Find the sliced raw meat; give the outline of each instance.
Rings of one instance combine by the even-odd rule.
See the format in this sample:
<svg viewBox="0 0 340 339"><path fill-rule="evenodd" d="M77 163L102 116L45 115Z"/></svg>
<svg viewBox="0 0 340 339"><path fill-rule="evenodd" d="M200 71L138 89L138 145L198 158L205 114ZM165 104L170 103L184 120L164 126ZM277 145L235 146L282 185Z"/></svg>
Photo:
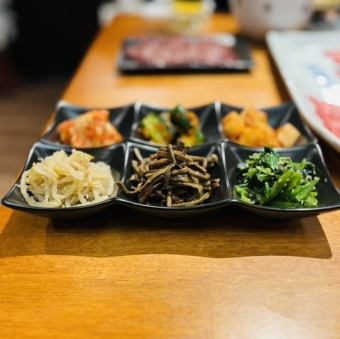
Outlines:
<svg viewBox="0 0 340 339"><path fill-rule="evenodd" d="M329 104L325 102L319 100L315 98L311 97L310 99L314 105L317 113L324 123L325 127L335 135L339 138L340 138L340 107L335 105Z"/></svg>
<svg viewBox="0 0 340 339"><path fill-rule="evenodd" d="M179 37L148 37L140 40L127 48L126 53L128 57L142 64L151 65L159 67L189 65L194 65L192 64L211 66L221 66L239 59L232 47L224 45L209 38Z"/></svg>
<svg viewBox="0 0 340 339"><path fill-rule="evenodd" d="M336 63L339 65L340 65L340 50L336 50L332 51L327 51L325 54L329 57Z"/></svg>

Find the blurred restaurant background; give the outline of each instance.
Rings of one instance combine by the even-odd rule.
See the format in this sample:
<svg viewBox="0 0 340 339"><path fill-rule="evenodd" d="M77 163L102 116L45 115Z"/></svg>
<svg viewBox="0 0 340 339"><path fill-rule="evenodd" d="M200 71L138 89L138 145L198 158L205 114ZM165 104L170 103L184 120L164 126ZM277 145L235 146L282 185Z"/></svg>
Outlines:
<svg viewBox="0 0 340 339"><path fill-rule="evenodd" d="M101 27L108 24L122 12L141 16L148 20L163 18L167 20L174 15L172 0L123 0L119 1L91 0L76 1L54 0L37 0L33 1L13 0L0 0L0 143L1 153L5 155L0 163L0 196L6 192L17 176L32 143L36 140L72 75L76 70L84 54ZM311 5L311 15L305 29L340 29L339 18L340 0L315 0L305 2ZM230 6L227 0L205 0L204 20L208 21L213 12L229 12ZM270 11L270 4L263 1L266 8ZM252 41L255 44L264 42Z"/></svg>

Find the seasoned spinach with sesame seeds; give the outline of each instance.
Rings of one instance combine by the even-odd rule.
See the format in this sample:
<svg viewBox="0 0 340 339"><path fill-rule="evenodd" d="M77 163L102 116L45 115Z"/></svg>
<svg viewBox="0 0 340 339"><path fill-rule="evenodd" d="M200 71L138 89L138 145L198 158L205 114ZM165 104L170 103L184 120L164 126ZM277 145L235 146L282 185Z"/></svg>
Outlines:
<svg viewBox="0 0 340 339"><path fill-rule="evenodd" d="M262 153L256 153L252 155L243 163L239 165L239 184L235 186L234 191L237 197L242 201L251 204L263 205L281 208L312 208L318 206L317 191L316 187L320 179L317 175L315 165L305 159L300 162L294 162L290 157L282 156L271 148L266 147Z"/></svg>

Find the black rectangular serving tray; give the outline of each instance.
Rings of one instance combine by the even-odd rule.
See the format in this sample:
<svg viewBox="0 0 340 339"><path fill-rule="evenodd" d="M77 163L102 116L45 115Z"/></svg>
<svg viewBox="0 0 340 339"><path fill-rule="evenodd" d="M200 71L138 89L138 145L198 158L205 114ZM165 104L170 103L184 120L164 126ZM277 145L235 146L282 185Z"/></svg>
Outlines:
<svg viewBox="0 0 340 339"><path fill-rule="evenodd" d="M187 64L179 66L168 66L161 67L153 65L147 65L130 58L126 53L128 47L140 41L140 38L128 38L124 40L122 46L118 59L118 68L121 73L126 74L153 74L202 73L234 72L245 72L250 70L254 64L251 54L251 49L250 45L243 37L226 34L214 34L214 35L207 36L213 39L221 37L231 37L235 39L235 43L231 46L236 54L240 58L237 61L223 64L219 66L210 66L202 64Z"/></svg>
<svg viewBox="0 0 340 339"><path fill-rule="evenodd" d="M104 202L90 205L67 208L42 208L29 206L24 199L19 188L20 176L12 188L1 201L4 205L11 208L47 217L68 219L84 217L98 212L115 204L121 204L148 214L164 217L186 217L221 209L227 216L228 212L228 206L236 205L252 213L269 218L289 219L317 215L324 212L340 208L340 194L329 174L323 158L321 150L316 139L305 124L301 120L294 104L285 104L264 110L268 112L270 124L276 128L288 121L292 122L300 131L302 135L300 144L291 148L276 149L280 154L291 157L294 161L300 161L305 158L315 164L321 180L318 186L319 200L319 206L315 208L284 209L247 204L238 200L232 191L237 181L237 166L246 160L250 155L264 149L246 147L236 144L225 138L223 134L221 121L224 116L234 110L240 111L241 108L217 102L208 105L190 108L198 114L201 120L202 129L206 135L208 141L203 145L190 148L187 153L203 156L213 153L217 154L220 160L218 165L213 169L212 177L221 178L221 185L205 203L192 207L178 208L141 204L120 191ZM148 141L142 140L138 133L138 124L148 111L161 112L167 108L160 108L140 103L136 103L122 107L109 109L111 118L125 138L123 143L105 147L80 149L94 156L95 161L103 161L110 165L117 179L124 181L128 179L131 173L130 163L133 156L132 151L135 147L139 148L143 156L147 156L157 151L159 146L150 144ZM61 102L58 106L57 113L49 129L31 149L24 170L29 169L33 163L63 148L68 154L73 149L69 146L60 144L57 138L56 126L63 120L76 116L90 109Z"/></svg>

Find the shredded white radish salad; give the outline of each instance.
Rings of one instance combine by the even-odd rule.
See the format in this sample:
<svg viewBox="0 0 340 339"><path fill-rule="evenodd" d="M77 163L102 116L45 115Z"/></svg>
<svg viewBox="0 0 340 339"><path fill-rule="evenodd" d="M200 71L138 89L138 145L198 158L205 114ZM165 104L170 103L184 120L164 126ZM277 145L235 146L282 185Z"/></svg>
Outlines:
<svg viewBox="0 0 340 339"><path fill-rule="evenodd" d="M102 162L91 162L92 156L81 151L73 150L71 154L67 155L64 150L60 150L34 164L31 168L23 173L20 183L20 188L23 195L28 204L32 206L53 208L79 206L97 203L106 200L113 194L115 183L110 166Z"/></svg>

